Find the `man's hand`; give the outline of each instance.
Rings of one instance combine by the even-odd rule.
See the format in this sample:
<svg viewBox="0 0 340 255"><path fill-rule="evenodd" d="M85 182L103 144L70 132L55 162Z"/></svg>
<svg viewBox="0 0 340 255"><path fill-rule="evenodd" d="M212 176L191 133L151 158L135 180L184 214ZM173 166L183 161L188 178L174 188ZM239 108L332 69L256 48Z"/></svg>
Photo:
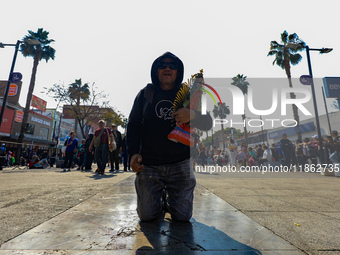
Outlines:
<svg viewBox="0 0 340 255"><path fill-rule="evenodd" d="M182 124L187 123L191 120L195 118L195 111L191 110L188 108L180 108L180 109L173 113L172 112L172 117L173 115L176 121L177 125L177 126L181 126Z"/></svg>
<svg viewBox="0 0 340 255"><path fill-rule="evenodd" d="M144 166L145 165L140 164L142 161L142 156L139 154L134 154L134 156L133 154L131 158L131 162L130 164L133 171L137 173L143 170Z"/></svg>

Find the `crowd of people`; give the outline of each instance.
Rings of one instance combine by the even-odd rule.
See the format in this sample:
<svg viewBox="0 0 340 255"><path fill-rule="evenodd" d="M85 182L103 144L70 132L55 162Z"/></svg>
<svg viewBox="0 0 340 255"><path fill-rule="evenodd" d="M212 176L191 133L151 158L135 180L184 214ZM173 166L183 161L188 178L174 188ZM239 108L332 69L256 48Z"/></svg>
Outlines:
<svg viewBox="0 0 340 255"><path fill-rule="evenodd" d="M312 164L315 166L321 162L321 153L318 136L316 135L310 138L305 138L302 140L291 141L286 134L282 134L282 138L279 142L271 144L270 148L264 144L260 144L247 147L244 142L239 145L237 145L232 138L224 151L215 147L212 149L208 149L200 142L197 147L192 147L192 153L194 165L199 165L203 166L216 164L221 166L226 165L237 166L235 165L246 166L263 165L269 162L276 162L284 166L290 167L301 167L307 164ZM340 143L340 138L338 133L335 129L331 134L331 135L323 137L323 149L325 164L330 164L339 163Z"/></svg>
<svg viewBox="0 0 340 255"><path fill-rule="evenodd" d="M122 139L121 133L117 129L117 124L112 124L111 128L105 126L105 121L103 120L98 121L99 127L94 134L91 134L79 144L74 132L71 132L69 137L65 140L64 147L65 152L64 154L63 171L70 171L73 166L78 166L77 170L91 170L93 162L97 164L96 172L99 174L104 174L107 163L110 168L110 172L118 171L120 163L124 162L124 171L130 170L129 158L127 154L126 138Z"/></svg>
<svg viewBox="0 0 340 255"><path fill-rule="evenodd" d="M124 171L130 170L129 158L127 153L126 138L122 139L122 135L117 129L117 125L113 124L111 128L105 127L105 121L99 120L100 127L95 134L90 134L79 143L77 138L75 132L71 132L65 140L63 148L59 153L54 152L48 153L47 150L35 152L36 151L27 152L25 151L20 157L20 162L15 162L15 153L7 150L4 142L0 148L0 171L5 167L20 166L31 169L39 169L53 167L54 165L62 168L64 172L69 171L73 168L77 167L77 170L92 170L92 163L96 163L98 167L96 172L100 174L104 174L106 166L110 167L110 172L114 172L115 170L119 170L119 164L124 162ZM100 130L105 128L105 131L111 135L111 142L115 141L115 146L114 150L109 150L108 140L103 140L104 136L99 138L102 144L101 149L91 145L100 132ZM107 147L107 154L103 153L103 149L105 150ZM102 156L105 155L106 159Z"/></svg>

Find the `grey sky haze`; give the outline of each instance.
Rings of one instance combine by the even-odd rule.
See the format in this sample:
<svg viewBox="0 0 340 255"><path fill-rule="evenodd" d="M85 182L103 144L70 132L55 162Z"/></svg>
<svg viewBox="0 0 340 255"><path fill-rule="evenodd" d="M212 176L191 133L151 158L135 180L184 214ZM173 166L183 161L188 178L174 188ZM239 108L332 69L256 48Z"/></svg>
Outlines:
<svg viewBox="0 0 340 255"><path fill-rule="evenodd" d="M289 33L296 33L312 48L333 47L333 52L323 55L311 51L313 71L315 77L340 76L339 64L340 54L340 35L338 30L340 23L340 2L335 0L322 1L322 7L309 1L288 0L283 2L267 1L225 1L221 0L205 1L182 1L176 0L169 2L156 0L150 1L47 1L37 0L30 1L18 0L2 3L0 34L0 43L14 43L25 36L28 30L35 31L41 27L50 32L49 36L56 41L52 46L56 49L56 59L47 63L41 61L38 70L34 94L48 101L48 108L57 106L52 99L40 93L44 87L49 87L56 83L72 83L76 79L82 78L83 82L95 82L99 90L110 94L111 103L127 117L130 111L134 99L139 90L150 81L150 71L152 62L160 55L167 51L174 52L185 64L185 80L198 71L204 68L204 77L213 78L232 77L239 74L257 78L285 78L286 74L281 68L272 65L274 57L267 57L270 41L275 40L280 41L280 35L285 29ZM32 58L25 58L20 54L17 59L16 70L24 75L20 103L24 106L33 62ZM15 47L0 48L0 80L7 80ZM303 58L300 64L292 67L292 76L297 77L308 72L306 56L305 52L301 52Z"/></svg>

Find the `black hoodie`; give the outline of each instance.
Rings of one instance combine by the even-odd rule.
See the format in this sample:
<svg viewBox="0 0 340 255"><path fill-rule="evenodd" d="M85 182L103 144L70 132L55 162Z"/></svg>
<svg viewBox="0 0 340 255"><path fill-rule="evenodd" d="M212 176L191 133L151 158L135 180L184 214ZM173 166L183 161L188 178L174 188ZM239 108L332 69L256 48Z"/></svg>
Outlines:
<svg viewBox="0 0 340 255"><path fill-rule="evenodd" d="M172 109L174 100L183 80L184 68L182 61L170 52L167 52L154 61L151 70L151 75L153 90L154 91L152 103L147 105L145 112L143 109L147 103L144 96L145 88L140 91L137 96L130 114L127 130L127 136L128 152L130 156L137 153L141 154L143 159L143 164L148 165L155 165L175 163L190 158L190 147L180 143L175 143L167 138L168 134L174 129L175 125L172 114ZM168 57L178 64L177 77L174 88L170 90L163 90L160 86L157 67L159 62ZM211 129L212 121L210 115L202 115L196 112L196 118L194 121L197 127L207 130Z"/></svg>

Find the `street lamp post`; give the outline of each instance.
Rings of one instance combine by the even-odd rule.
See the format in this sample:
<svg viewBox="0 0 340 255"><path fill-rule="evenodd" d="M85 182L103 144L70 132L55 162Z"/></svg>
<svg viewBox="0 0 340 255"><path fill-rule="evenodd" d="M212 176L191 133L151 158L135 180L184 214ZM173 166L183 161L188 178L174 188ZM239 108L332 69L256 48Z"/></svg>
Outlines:
<svg viewBox="0 0 340 255"><path fill-rule="evenodd" d="M324 164L325 162L324 152L323 147L323 142L321 132L319 117L318 111L316 98L315 89L313 78L311 63L310 56L310 51L318 51L322 54L323 53L328 53L334 49L330 48L325 48L319 49L309 48L309 46L305 46L307 58L309 73L311 81L311 86L313 101L315 115L316 120L318 137L320 149L320 156L321 164Z"/></svg>
<svg viewBox="0 0 340 255"><path fill-rule="evenodd" d="M0 48L4 48L6 46L15 46L15 50L10 71L9 77L7 83L6 89L4 95L2 107L0 114L0 128L1 126L5 109L7 101L8 94L12 77L16 61L17 55L19 48L19 47L22 42L22 41L18 40L16 44L6 44L0 43ZM42 44L36 39L27 39L23 41L26 42L25 43L33 45L38 45Z"/></svg>
<svg viewBox="0 0 340 255"><path fill-rule="evenodd" d="M15 50L10 71L9 77L8 79L6 88L4 94L2 108L0 114L0 128L1 126L5 109L8 95L9 90L12 76L14 69L17 55L20 43L22 42L18 40L16 44L4 44L0 43L0 47L3 48L5 47L3 46L15 46Z"/></svg>

